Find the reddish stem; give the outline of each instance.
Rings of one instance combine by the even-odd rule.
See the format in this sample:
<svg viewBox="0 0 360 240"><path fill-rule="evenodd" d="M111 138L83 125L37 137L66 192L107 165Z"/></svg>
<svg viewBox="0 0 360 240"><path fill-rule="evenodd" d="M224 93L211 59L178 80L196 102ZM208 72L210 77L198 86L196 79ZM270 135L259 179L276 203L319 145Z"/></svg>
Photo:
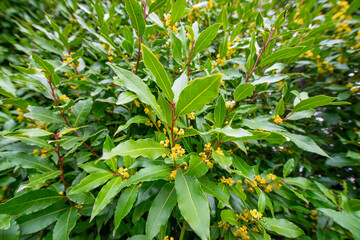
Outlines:
<svg viewBox="0 0 360 240"><path fill-rule="evenodd" d="M258 68L257 65L260 59L260 58L264 52L269 43L273 40L272 36L276 29L277 28L273 28L267 41L264 45L261 52L258 56L254 65L251 71L247 74L246 78L245 83L247 83L250 77L254 71Z"/></svg>

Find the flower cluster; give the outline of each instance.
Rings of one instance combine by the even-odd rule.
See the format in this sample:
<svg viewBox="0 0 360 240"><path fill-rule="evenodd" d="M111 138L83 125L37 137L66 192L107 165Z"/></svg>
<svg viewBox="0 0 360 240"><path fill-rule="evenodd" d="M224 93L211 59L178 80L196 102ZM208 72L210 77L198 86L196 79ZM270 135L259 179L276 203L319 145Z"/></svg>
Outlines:
<svg viewBox="0 0 360 240"><path fill-rule="evenodd" d="M170 180L174 180L176 177L177 172L178 171L175 170L171 171L171 173L166 177Z"/></svg>
<svg viewBox="0 0 360 240"><path fill-rule="evenodd" d="M186 116L191 120L195 120L195 116L194 112L192 112Z"/></svg>
<svg viewBox="0 0 360 240"><path fill-rule="evenodd" d="M275 124L279 124L283 123L283 119L278 115L277 115L273 117L274 121Z"/></svg>
<svg viewBox="0 0 360 240"><path fill-rule="evenodd" d="M118 172L118 173L123 179L127 179L130 178L130 174L128 173L128 169L126 168L120 167L117 172Z"/></svg>
<svg viewBox="0 0 360 240"><path fill-rule="evenodd" d="M230 224L226 223L227 222L224 223L221 221L218 222L218 227L220 228L224 228L225 230L229 230L230 228Z"/></svg>
<svg viewBox="0 0 360 240"><path fill-rule="evenodd" d="M212 163L210 158L209 157L211 149L211 143L206 143L208 144L205 144L204 152L200 152L199 155L206 164L211 168L213 168L213 163Z"/></svg>
<svg viewBox="0 0 360 240"><path fill-rule="evenodd" d="M254 177L254 181L251 181L247 179L245 179L245 186L250 193L253 193L256 186L261 187L268 193L272 191L273 189L274 188L279 189L281 186L281 184L277 182L273 182L275 181L277 177L275 174L270 173L268 174L267 174L266 178L270 180L270 181L267 182L266 179L258 175ZM241 184L241 181L237 181L240 182Z"/></svg>
<svg viewBox="0 0 360 240"><path fill-rule="evenodd" d="M223 176L222 175L221 183L228 184L230 186L231 186L235 183L234 182L231 177L227 178L226 178Z"/></svg>

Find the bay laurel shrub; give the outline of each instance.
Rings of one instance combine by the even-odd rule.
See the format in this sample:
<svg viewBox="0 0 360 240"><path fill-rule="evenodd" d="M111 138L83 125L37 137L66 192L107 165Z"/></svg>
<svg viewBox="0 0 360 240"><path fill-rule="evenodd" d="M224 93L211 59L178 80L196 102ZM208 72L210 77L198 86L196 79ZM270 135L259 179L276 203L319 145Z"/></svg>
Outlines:
<svg viewBox="0 0 360 240"><path fill-rule="evenodd" d="M359 161L360 157L359 51L360 47L359 1L290 1L288 6L282 1L188 1L182 0L66 1L7 1L1 3L2 28L0 85L1 115L0 150L0 239L208 239L360 239Z"/></svg>

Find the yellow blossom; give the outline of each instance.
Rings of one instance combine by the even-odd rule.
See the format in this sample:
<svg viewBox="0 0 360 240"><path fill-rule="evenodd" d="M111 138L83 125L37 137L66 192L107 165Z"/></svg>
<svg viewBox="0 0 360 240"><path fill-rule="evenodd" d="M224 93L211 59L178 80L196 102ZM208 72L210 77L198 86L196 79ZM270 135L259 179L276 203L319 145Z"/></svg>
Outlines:
<svg viewBox="0 0 360 240"><path fill-rule="evenodd" d="M216 150L216 154L217 153L222 156L224 156L224 154L222 150L218 147Z"/></svg>
<svg viewBox="0 0 360 240"><path fill-rule="evenodd" d="M186 116L191 120L195 120L195 116L194 112L192 112Z"/></svg>
<svg viewBox="0 0 360 240"><path fill-rule="evenodd" d="M69 100L69 97L65 96L67 95L62 95L61 94L60 99L65 100Z"/></svg>
<svg viewBox="0 0 360 240"><path fill-rule="evenodd" d="M274 119L274 123L279 124L283 123L283 119L278 115L276 115Z"/></svg>

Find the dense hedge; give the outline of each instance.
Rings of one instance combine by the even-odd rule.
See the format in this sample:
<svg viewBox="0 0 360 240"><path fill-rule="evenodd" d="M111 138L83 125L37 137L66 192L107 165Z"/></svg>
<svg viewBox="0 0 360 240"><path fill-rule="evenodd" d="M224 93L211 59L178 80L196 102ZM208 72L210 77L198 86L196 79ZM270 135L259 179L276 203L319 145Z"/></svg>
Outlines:
<svg viewBox="0 0 360 240"><path fill-rule="evenodd" d="M305 1L192 1L178 0L70 1L21 1L5 0L0 3L0 122L0 239L272 239L360 239L359 165L360 161L360 86L359 75L360 53L360 1L313 0Z"/></svg>

